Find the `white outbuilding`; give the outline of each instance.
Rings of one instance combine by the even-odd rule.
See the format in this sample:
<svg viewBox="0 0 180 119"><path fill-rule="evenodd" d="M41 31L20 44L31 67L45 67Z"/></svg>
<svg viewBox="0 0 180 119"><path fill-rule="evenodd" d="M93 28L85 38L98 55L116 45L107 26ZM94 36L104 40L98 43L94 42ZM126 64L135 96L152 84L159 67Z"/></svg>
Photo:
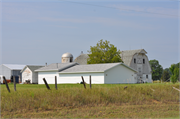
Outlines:
<svg viewBox="0 0 180 119"><path fill-rule="evenodd" d="M30 82L28 83L32 83L37 84L38 82L38 73L37 72L33 72L36 70L42 67L43 67L45 66L31 65L27 65L21 70L22 76L22 83L24 83L28 81Z"/></svg>
<svg viewBox="0 0 180 119"><path fill-rule="evenodd" d="M44 84L43 78L45 78L49 85L50 84L54 84L55 82L55 77L56 75L59 82L59 73L57 73L63 70L67 69L76 65L78 65L78 63L54 63L52 64L51 64L36 70L34 71L38 73L38 84Z"/></svg>
<svg viewBox="0 0 180 119"><path fill-rule="evenodd" d="M89 77L91 74L91 80L92 84L110 84L127 83L137 83L136 77L136 73L137 71L131 68L123 63L106 63L102 64L95 64L81 65L77 65L69 68L60 72L59 73L58 83L79 83L82 81L81 76L83 76L86 83L89 83Z"/></svg>
<svg viewBox="0 0 180 119"><path fill-rule="evenodd" d="M25 66L26 65L16 64L3 64L1 65L0 66L0 75L5 76L6 80L11 80L11 77L14 76L20 76L21 78L21 72L20 72Z"/></svg>
<svg viewBox="0 0 180 119"><path fill-rule="evenodd" d="M48 84L54 84L55 82L55 75L57 78L57 83L60 84L64 84L68 83L72 84L75 83L79 83L82 81L81 76L83 76L86 83L89 83L89 77L91 74L91 78L92 84L109 84L128 83L137 83L136 74L137 71L131 68L123 63L112 63L96 64L80 65L77 63L54 63L56 64L51 64L45 67L39 69L35 71L38 72L38 84L44 84L43 79L44 78L45 78Z"/></svg>

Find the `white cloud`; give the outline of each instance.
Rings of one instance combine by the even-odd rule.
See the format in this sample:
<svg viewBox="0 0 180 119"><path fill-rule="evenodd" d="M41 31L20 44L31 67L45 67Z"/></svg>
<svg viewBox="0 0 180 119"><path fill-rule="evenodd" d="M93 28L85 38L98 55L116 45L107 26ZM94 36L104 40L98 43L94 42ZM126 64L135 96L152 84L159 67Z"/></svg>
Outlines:
<svg viewBox="0 0 180 119"><path fill-rule="evenodd" d="M127 16L136 16L151 17L167 18L178 18L178 9L167 8L159 7L153 7L137 6L129 6L121 4L116 5L118 4L114 5L109 5L112 7L120 10L120 13Z"/></svg>

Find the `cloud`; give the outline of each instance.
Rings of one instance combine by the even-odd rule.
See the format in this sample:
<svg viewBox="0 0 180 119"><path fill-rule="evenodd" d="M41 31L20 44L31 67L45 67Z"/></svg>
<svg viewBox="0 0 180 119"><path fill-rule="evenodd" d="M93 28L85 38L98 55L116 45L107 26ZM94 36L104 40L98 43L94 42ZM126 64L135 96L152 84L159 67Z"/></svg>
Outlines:
<svg viewBox="0 0 180 119"><path fill-rule="evenodd" d="M159 7L153 7L137 6L130 6L121 4L117 4L115 5L110 5L110 6L119 10L121 14L128 16L136 16L151 17L167 18L178 18L178 9L167 8ZM127 13L128 11L128 15Z"/></svg>

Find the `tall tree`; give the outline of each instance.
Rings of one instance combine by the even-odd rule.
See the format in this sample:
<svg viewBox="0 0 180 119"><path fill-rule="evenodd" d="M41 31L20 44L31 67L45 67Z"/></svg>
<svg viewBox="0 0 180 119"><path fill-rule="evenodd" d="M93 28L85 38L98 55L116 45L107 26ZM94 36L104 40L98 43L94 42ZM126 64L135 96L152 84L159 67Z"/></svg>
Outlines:
<svg viewBox="0 0 180 119"><path fill-rule="evenodd" d="M170 68L169 68L171 72L172 73L171 78L172 83L176 83L179 79L179 65L180 63L176 63L178 64L172 64Z"/></svg>
<svg viewBox="0 0 180 119"><path fill-rule="evenodd" d="M121 53L119 49L118 51L117 48L112 44L110 44L110 42L106 40L104 42L103 39L102 39L95 45L97 46L92 46L90 47L89 56L87 63L90 64L106 63L109 63L122 62L122 60L120 54Z"/></svg>
<svg viewBox="0 0 180 119"><path fill-rule="evenodd" d="M161 76L162 81L168 81L170 78L170 72L169 74L168 70L164 69L166 70L163 70L162 77Z"/></svg>
<svg viewBox="0 0 180 119"><path fill-rule="evenodd" d="M151 60L149 61L152 71L152 79L155 80L160 80L162 75L163 69L163 68L159 63L159 61L154 59L155 60Z"/></svg>

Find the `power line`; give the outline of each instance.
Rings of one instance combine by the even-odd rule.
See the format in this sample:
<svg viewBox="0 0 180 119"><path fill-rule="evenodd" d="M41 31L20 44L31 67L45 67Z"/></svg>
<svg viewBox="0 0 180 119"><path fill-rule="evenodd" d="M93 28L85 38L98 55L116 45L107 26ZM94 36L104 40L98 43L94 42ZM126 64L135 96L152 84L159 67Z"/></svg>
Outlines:
<svg viewBox="0 0 180 119"><path fill-rule="evenodd" d="M99 5L87 3L77 2L66 0L59 0L62 1L71 3L78 4L87 5L92 6L106 8L112 9L116 9L120 10L118 9L127 11L136 12L147 13L152 14L161 15L175 17L180 17L178 15L174 15L168 14L159 13L144 11L139 11L130 9L118 8L106 6Z"/></svg>

